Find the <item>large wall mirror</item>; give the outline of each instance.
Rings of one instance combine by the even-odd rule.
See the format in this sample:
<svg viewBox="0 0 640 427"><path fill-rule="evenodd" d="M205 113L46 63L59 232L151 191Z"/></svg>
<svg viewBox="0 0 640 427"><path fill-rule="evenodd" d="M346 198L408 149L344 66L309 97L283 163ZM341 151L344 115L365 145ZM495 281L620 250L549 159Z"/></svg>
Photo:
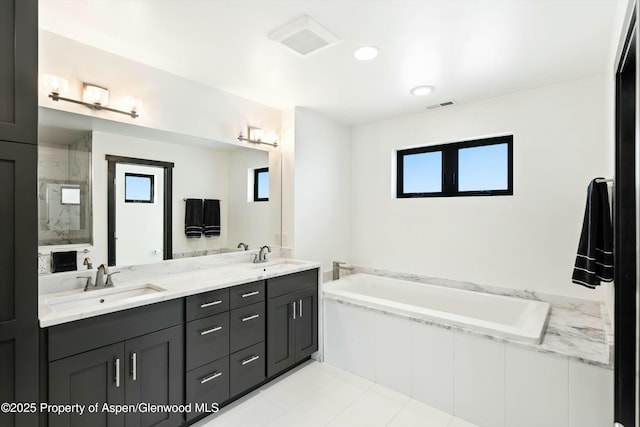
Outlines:
<svg viewBox="0 0 640 427"><path fill-rule="evenodd" d="M169 229L171 246L169 253L164 248L166 240L134 239L116 252L113 264L122 266L161 261L168 258L181 258L225 253L244 250L244 244L253 250L265 245L280 246L281 232L281 158L279 150L247 147L237 144L209 140L40 107L40 224L39 235L41 252L77 250L79 261L89 255L97 266L110 260L109 239L130 236L148 223ZM153 209L153 205L165 203L159 187L167 184L159 177L145 180L139 177L153 176L153 169L134 168L130 171L123 169L121 183L116 178L115 193L116 209L120 206L121 212L109 215L109 158L134 158L154 162L172 163L170 219L165 222L162 209ZM219 232L188 237L185 231L186 199L217 200L219 205ZM60 159L68 158L66 166L55 167L46 163L54 154ZM110 219L115 222L115 234L110 236ZM137 188L151 181L154 187ZM140 199L144 195L145 203L131 201Z"/></svg>

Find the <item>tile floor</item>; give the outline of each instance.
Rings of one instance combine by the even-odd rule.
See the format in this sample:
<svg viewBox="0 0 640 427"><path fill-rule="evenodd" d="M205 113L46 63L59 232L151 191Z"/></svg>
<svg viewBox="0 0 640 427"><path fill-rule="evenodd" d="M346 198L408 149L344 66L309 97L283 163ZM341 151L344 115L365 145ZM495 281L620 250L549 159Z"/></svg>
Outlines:
<svg viewBox="0 0 640 427"><path fill-rule="evenodd" d="M325 363L311 361L224 408L217 414L196 423L194 427L375 427L477 427L477 426L401 394Z"/></svg>

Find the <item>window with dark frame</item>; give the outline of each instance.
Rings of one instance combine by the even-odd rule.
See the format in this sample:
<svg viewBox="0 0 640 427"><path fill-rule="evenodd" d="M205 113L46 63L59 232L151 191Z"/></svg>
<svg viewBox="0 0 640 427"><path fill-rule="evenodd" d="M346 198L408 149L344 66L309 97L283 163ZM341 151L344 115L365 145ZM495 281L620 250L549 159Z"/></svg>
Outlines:
<svg viewBox="0 0 640 427"><path fill-rule="evenodd" d="M430 197L475 196L513 195L513 135L508 135L453 143L398 150L396 167L397 171L397 198Z"/></svg>
<svg viewBox="0 0 640 427"><path fill-rule="evenodd" d="M269 171L268 166L264 168L258 168L254 170L254 196L253 200L256 202L267 201L269 200Z"/></svg>
<svg viewBox="0 0 640 427"><path fill-rule="evenodd" d="M150 175L133 173L125 173L125 203L154 203L154 175Z"/></svg>

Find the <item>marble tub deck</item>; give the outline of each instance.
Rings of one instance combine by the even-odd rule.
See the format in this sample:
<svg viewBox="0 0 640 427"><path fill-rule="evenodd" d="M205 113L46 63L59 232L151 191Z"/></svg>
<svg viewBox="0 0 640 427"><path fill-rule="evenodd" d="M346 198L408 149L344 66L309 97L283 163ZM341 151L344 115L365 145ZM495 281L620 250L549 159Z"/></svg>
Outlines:
<svg viewBox="0 0 640 427"><path fill-rule="evenodd" d="M464 333L483 337L497 341L504 342L545 353L568 357L590 365L613 369L613 336L611 322L604 304L600 302L550 295L540 295L525 291L516 291L507 289L445 279L428 277L361 267L356 267L354 273L363 273L422 283L451 287L508 296L545 301L551 304L548 322L541 344L532 344L512 339L501 338L468 329L410 317L412 320L438 327L455 330ZM341 303L367 309L367 307L336 299ZM386 314L408 318L406 316L387 311ZM330 281L323 286L330 286Z"/></svg>

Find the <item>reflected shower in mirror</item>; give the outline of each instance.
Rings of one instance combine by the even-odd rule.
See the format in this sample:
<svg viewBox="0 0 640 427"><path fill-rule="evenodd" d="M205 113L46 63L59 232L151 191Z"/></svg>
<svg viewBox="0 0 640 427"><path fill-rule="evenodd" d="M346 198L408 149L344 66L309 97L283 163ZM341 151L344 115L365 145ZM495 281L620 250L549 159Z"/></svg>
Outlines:
<svg viewBox="0 0 640 427"><path fill-rule="evenodd" d="M91 133L72 131L48 127L40 130L38 150L39 245L92 244L91 188Z"/></svg>

